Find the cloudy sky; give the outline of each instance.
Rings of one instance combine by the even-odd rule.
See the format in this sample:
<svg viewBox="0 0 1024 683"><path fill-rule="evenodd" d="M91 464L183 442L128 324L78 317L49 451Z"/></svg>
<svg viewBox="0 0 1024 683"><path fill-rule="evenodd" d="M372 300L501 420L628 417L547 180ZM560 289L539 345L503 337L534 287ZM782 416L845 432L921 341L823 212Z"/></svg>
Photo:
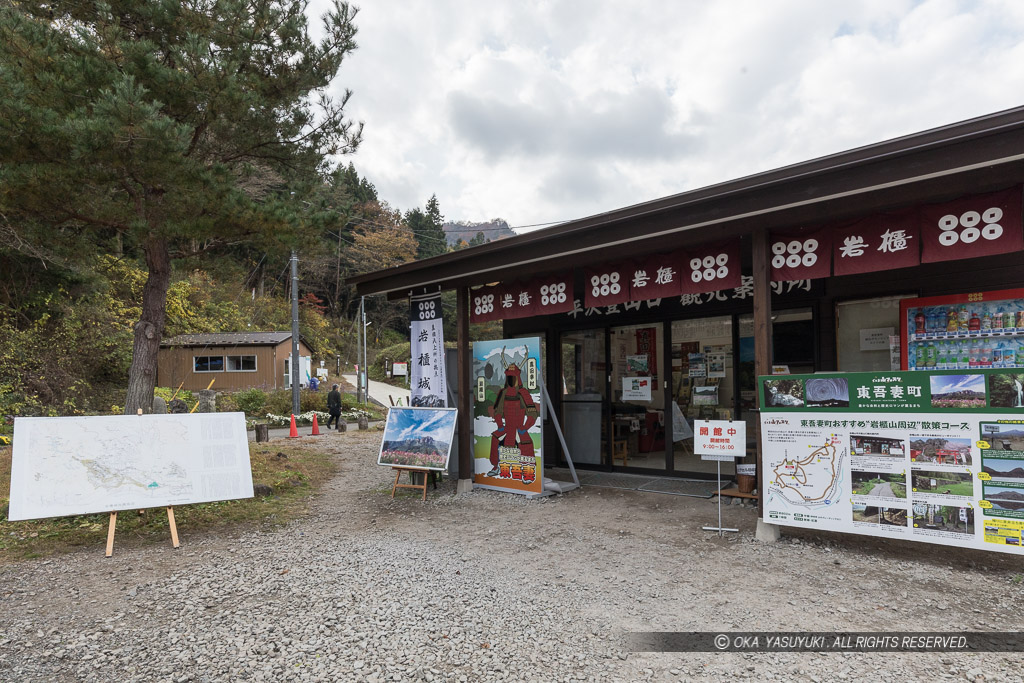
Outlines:
<svg viewBox="0 0 1024 683"><path fill-rule="evenodd" d="M354 90L349 113L366 124L364 143L352 160L389 203L403 210L422 205L435 192L446 219L480 221L501 217L516 227L574 219L1024 104L1024 3L1019 0L848 0L840 3L809 0L534 1L356 0L359 48L343 66L335 87ZM327 0L312 0L310 14L318 14Z"/></svg>

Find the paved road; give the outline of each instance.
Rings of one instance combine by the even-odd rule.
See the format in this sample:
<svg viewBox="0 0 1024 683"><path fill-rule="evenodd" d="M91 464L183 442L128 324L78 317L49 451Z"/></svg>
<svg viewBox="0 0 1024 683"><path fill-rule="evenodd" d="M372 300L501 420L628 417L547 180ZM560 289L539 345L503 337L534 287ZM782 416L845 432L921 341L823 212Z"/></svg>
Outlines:
<svg viewBox="0 0 1024 683"><path fill-rule="evenodd" d="M268 429L269 438L272 439L284 438L288 436L290 431L289 427L276 427ZM300 437L311 436L312 427L309 425L305 426L297 426L297 432ZM321 435L327 435L340 434L335 429L328 430L324 425L319 425L320 429ZM358 430L358 426L356 422L348 422L348 431L354 431ZM248 433L248 441L255 441L255 431L251 429ZM375 421L369 421L370 428L372 428L378 423Z"/></svg>
<svg viewBox="0 0 1024 683"><path fill-rule="evenodd" d="M878 483L871 491L869 495L881 497L896 497L890 483Z"/></svg>
<svg viewBox="0 0 1024 683"><path fill-rule="evenodd" d="M410 397L410 390L407 388L397 387L370 379L369 382L369 396L385 406L390 406L391 402L389 396L394 399L396 404L401 400L401 405L408 406ZM356 374L343 375L344 379L355 387L356 383Z"/></svg>

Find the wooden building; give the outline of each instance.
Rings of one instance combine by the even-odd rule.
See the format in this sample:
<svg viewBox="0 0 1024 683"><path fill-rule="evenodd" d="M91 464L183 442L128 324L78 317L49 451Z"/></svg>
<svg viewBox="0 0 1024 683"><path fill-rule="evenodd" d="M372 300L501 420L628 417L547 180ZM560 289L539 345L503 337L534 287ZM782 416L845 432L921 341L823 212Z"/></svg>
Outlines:
<svg viewBox="0 0 1024 683"><path fill-rule="evenodd" d="M544 344L545 384L565 388L550 397L564 417L575 401L600 403L594 428L602 433L601 452L576 459L580 466L674 476L707 476L707 466L673 440L670 407L750 421L749 437L759 435L754 378L781 364L792 372L890 370L891 358L885 332L900 334L900 300L1024 287L1021 193L1024 182L1024 111L1021 107L558 225L519 236L351 278L360 295L385 294L394 301L425 290L457 290L460 478L472 476L469 322L501 319L505 338L539 336ZM657 381L647 406L621 401L618 367L642 345ZM696 393L688 367L690 354L714 359L716 391ZM613 459L611 446L638 424L641 428L626 459ZM555 465L559 441L549 432L544 437L548 462Z"/></svg>
<svg viewBox="0 0 1024 683"><path fill-rule="evenodd" d="M180 335L162 341L158 361L157 385L176 388L183 383L183 389L194 390L206 389L214 379L213 389L221 391L237 391L256 387L266 390L286 388L289 384L287 379L292 342L291 332L242 332ZM300 339L299 348L300 358L311 354L308 346Z"/></svg>

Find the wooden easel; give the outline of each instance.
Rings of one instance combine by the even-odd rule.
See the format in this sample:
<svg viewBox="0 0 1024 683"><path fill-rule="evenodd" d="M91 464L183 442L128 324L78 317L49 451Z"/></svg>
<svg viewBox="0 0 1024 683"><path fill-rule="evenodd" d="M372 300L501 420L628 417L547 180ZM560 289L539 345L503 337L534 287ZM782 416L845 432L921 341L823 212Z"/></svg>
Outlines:
<svg viewBox="0 0 1024 683"><path fill-rule="evenodd" d="M421 468L398 466L391 466L395 473L395 480L393 485L391 497L394 498L396 490L400 488L422 489L422 500L425 501L427 493L427 486L433 478L431 470ZM413 483L409 484L398 483L403 472L408 472ZM423 473L423 479L422 485L415 483L415 473Z"/></svg>
<svg viewBox="0 0 1024 683"><path fill-rule="evenodd" d="M115 530L117 515L117 511L110 512L105 557L112 557ZM180 544L173 510L173 506L167 506L167 513L172 543L172 547L176 549L180 547ZM142 409L137 409L137 415L143 415ZM138 510L141 515L143 510ZM212 380L209 386L212 386Z"/></svg>
<svg viewBox="0 0 1024 683"><path fill-rule="evenodd" d="M114 511L110 513L105 557L110 557L112 556L117 515L117 511ZM173 509L173 506L167 506L167 512L172 544L173 548L178 549L180 545Z"/></svg>

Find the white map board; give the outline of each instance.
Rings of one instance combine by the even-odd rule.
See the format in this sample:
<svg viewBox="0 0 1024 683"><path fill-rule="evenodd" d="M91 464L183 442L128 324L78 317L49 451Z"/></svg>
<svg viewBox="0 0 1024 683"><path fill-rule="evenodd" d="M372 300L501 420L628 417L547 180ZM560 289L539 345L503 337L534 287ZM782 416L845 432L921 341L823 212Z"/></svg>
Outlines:
<svg viewBox="0 0 1024 683"><path fill-rule="evenodd" d="M253 488L244 413L220 413L42 418L15 418L9 515L11 521L198 503L253 497Z"/></svg>

